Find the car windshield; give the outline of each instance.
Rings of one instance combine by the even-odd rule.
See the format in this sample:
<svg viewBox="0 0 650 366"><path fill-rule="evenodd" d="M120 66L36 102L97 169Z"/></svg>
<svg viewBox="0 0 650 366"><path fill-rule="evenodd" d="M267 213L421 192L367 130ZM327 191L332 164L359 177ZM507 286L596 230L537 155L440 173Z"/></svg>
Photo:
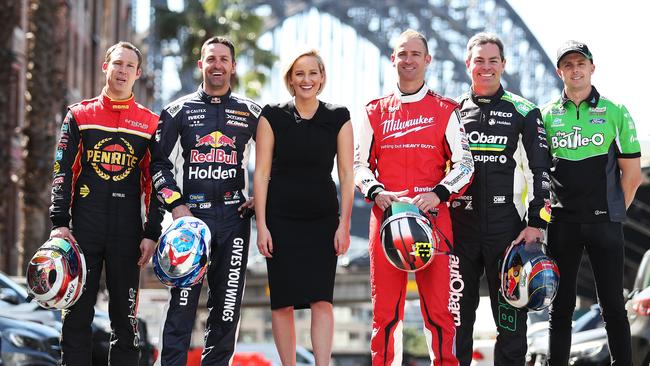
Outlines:
<svg viewBox="0 0 650 366"><path fill-rule="evenodd" d="M27 291L24 286L16 282L6 275L0 271L0 288L7 288L12 290L16 292L20 298L24 301L28 295Z"/></svg>

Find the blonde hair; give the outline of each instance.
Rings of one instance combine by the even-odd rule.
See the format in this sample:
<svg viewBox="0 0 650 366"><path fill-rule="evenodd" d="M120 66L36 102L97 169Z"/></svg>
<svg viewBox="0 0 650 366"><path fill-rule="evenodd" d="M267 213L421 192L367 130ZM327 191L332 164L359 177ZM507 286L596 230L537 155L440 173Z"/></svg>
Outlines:
<svg viewBox="0 0 650 366"><path fill-rule="evenodd" d="M300 52L293 57L289 63L287 63L283 69L283 79L286 87L291 96L295 96L295 91L291 85L291 76L294 66L298 59L308 56L315 58L318 65L320 71L323 76L323 81L320 86L319 90L317 91L317 95L320 94L325 85L326 81L326 75L324 63L322 58L319 53L316 49L310 49L306 51Z"/></svg>

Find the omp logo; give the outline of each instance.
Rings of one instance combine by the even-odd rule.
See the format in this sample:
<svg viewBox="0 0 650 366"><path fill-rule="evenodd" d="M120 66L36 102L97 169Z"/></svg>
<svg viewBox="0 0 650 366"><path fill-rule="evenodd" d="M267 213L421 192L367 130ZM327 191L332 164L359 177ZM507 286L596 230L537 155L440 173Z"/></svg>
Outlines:
<svg viewBox="0 0 650 366"><path fill-rule="evenodd" d="M473 131L468 134L468 139L470 143L470 149L473 151L503 151L506 147L508 140L507 136L489 135L477 131Z"/></svg>
<svg viewBox="0 0 650 366"><path fill-rule="evenodd" d="M560 148L577 149L581 147L585 147L590 145L599 146L603 145L604 141L604 135L601 133L596 133L590 136L583 136L581 133L582 128L578 126L574 126L573 131L568 133L559 131L553 136L551 138L551 144L554 149Z"/></svg>

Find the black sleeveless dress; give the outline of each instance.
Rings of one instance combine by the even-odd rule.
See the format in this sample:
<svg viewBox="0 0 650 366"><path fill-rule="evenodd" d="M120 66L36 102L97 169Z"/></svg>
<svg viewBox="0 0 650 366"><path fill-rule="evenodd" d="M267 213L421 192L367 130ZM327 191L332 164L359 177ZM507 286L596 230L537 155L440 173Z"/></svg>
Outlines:
<svg viewBox="0 0 650 366"><path fill-rule="evenodd" d="M293 101L277 105L267 105L261 113L269 122L273 131L275 140L267 200L266 219L273 243L273 258L267 258L268 276L272 309L292 306L297 309L308 308L310 303L318 301L332 302L337 259L334 247L334 236L339 220L339 207L336 187L331 176L337 149L337 136L344 123L350 119L349 111L344 107L321 102L314 116L309 120L300 118Z"/></svg>

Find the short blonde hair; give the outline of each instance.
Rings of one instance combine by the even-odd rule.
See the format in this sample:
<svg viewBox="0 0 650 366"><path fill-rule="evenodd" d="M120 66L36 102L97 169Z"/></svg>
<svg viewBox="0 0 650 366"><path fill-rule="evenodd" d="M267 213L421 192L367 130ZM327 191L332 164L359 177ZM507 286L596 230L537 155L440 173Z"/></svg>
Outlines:
<svg viewBox="0 0 650 366"><path fill-rule="evenodd" d="M323 76L323 81L320 86L319 90L317 91L317 95L320 94L325 85L326 81L326 75L324 63L322 58L319 53L316 49L309 49L309 50L297 53L291 60L289 63L287 63L283 69L283 77L285 85L287 89L291 96L295 96L295 91L291 85L291 75L294 66L298 59L308 56L310 57L314 57L316 60L320 70Z"/></svg>

